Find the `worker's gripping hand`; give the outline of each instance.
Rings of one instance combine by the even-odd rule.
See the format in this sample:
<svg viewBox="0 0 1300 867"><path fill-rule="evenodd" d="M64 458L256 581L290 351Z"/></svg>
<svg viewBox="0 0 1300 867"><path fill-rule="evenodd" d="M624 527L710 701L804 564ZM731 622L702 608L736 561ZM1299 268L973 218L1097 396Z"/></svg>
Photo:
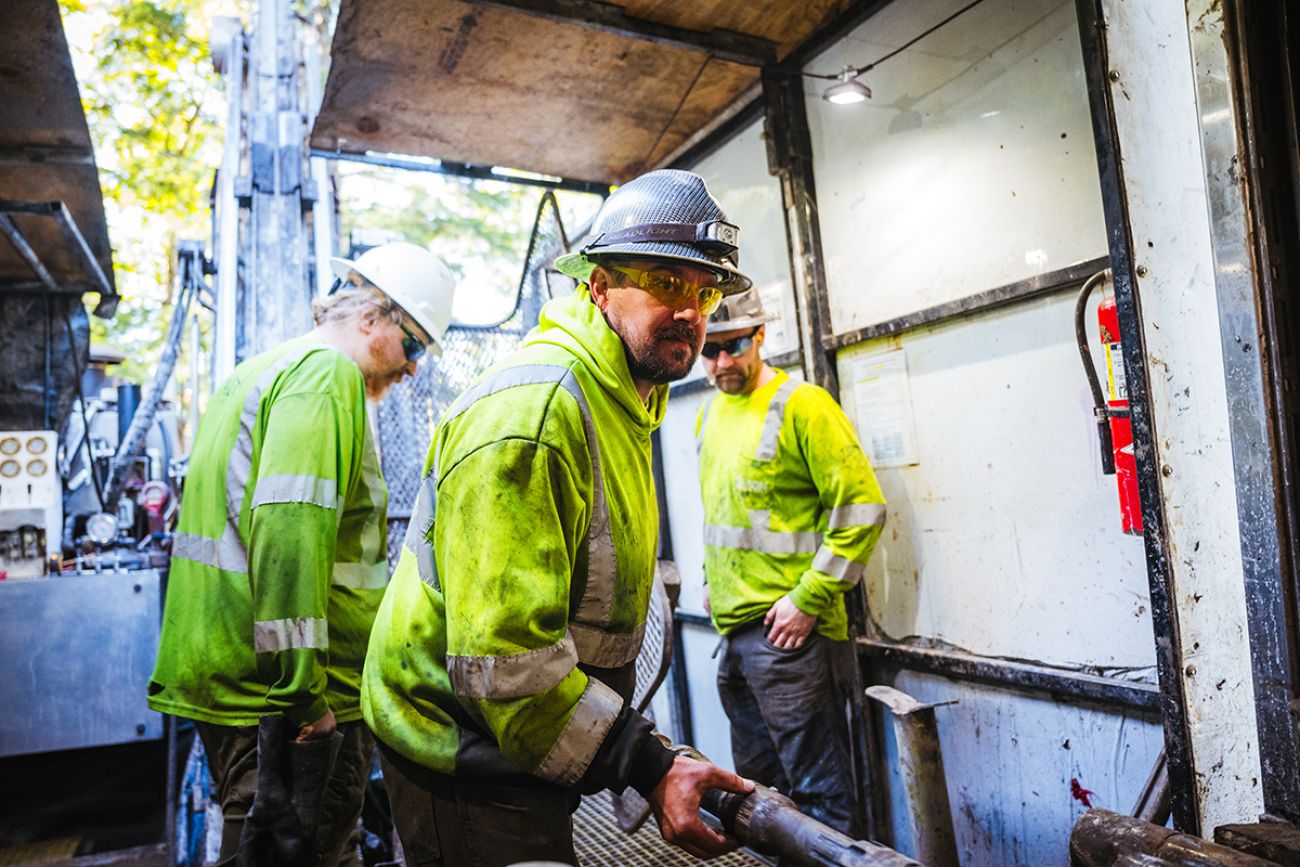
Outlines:
<svg viewBox="0 0 1300 867"><path fill-rule="evenodd" d="M781 598L769 609L764 618L764 624L770 628L767 634L768 642L781 649L796 649L804 644L816 623L817 618L798 609L787 594Z"/></svg>
<svg viewBox="0 0 1300 867"><path fill-rule="evenodd" d="M332 711L327 710L323 716L314 722L304 725L300 730L296 740L300 742L329 738L335 732L337 725Z"/></svg>
<svg viewBox="0 0 1300 867"><path fill-rule="evenodd" d="M659 826L663 839L702 859L712 858L734 850L738 847L738 842L726 835L710 828L701 821L698 811L703 794L707 789L714 788L737 793L753 792L754 783L709 763L678 756L669 770L651 792L648 799Z"/></svg>

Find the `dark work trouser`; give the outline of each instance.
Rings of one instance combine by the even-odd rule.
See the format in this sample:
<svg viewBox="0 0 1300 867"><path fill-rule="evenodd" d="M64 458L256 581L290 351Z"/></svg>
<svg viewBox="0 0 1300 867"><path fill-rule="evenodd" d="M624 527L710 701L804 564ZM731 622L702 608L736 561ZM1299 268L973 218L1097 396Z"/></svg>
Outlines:
<svg viewBox="0 0 1300 867"><path fill-rule="evenodd" d="M729 634L717 678L720 700L731 723L732 749L736 772L789 795L804 813L855 838L860 836L854 824L855 805L846 714L851 658L848 642L829 640L814 631L801 647L791 650L778 649L766 640L767 628L760 619Z"/></svg>
<svg viewBox="0 0 1300 867"><path fill-rule="evenodd" d="M365 787L373 759L374 739L362 720L338 724L343 742L321 799L320 818L315 838L313 863L322 867L361 865L353 834L363 806ZM256 795L258 726L222 726L196 721L195 725L202 741L224 820L220 856L216 867L229 867L234 864L242 829Z"/></svg>
<svg viewBox="0 0 1300 867"><path fill-rule="evenodd" d="M553 786L472 785L429 770L397 754L379 742L383 775L391 806L392 817L402 844L407 867L503 867L520 862L549 861L576 865L571 814L578 801L577 793Z"/></svg>

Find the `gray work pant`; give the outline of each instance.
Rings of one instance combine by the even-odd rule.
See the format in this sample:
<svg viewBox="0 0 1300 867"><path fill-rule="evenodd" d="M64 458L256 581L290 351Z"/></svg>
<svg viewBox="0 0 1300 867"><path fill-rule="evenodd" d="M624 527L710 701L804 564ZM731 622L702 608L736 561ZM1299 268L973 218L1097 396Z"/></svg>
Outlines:
<svg viewBox="0 0 1300 867"><path fill-rule="evenodd" d="M721 703L731 723L732 751L736 772L790 796L804 813L855 838L860 836L854 822L856 797L852 779L847 716L847 701L852 660L848 641L833 641L813 632L799 649L781 650L766 640L767 627L759 619L729 634L717 678Z"/></svg>
<svg viewBox="0 0 1300 867"><path fill-rule="evenodd" d="M359 867L361 860L355 830L364 803L364 792L373 760L374 738L362 720L337 724L344 740L321 798L320 816L315 838L313 863L322 867ZM245 819L252 807L257 787L257 760L258 726L224 726L195 721L195 725L203 744L224 821L219 859L215 867L230 867L234 864Z"/></svg>
<svg viewBox="0 0 1300 867"><path fill-rule="evenodd" d="M571 814L579 799L576 791L548 785L484 785L468 784L424 768L400 756L380 741L380 760L394 823L401 841L407 867L501 867L522 862L549 861L576 865Z"/></svg>

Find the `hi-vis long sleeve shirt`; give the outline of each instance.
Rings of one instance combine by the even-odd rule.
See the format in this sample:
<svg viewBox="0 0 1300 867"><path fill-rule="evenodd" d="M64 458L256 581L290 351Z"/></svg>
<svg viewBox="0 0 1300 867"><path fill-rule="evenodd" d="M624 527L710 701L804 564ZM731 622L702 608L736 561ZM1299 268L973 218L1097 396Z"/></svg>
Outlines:
<svg viewBox="0 0 1300 867"><path fill-rule="evenodd" d="M643 404L630 377L622 343L581 287L576 294L549 302L522 350L489 371L446 410L434 435L415 511L397 567L375 623L365 667L362 698L366 721L379 740L410 760L463 782L555 785L589 791L631 785L643 794L654 787L673 760L652 734L650 723L629 706L652 584L658 523L649 437L662 420L668 389L660 385Z"/></svg>
<svg viewBox="0 0 1300 867"><path fill-rule="evenodd" d="M312 722L331 709L339 723L360 719L360 676L370 628L388 578L385 550L387 493L368 424L363 375L345 354L304 336L241 363L214 396L200 424L191 456L173 554L158 657L149 688L149 705L156 710L221 725L252 725L264 714L283 713L295 724Z"/></svg>
<svg viewBox="0 0 1300 867"><path fill-rule="evenodd" d="M761 616L786 593L800 610L818 618L817 630L828 638L845 639L847 630L843 593L859 582L885 521L885 503L876 477L843 410L823 388L795 381L779 370L774 379L746 396L718 393L702 407L696 425L704 513L705 571L714 623L723 635Z"/></svg>

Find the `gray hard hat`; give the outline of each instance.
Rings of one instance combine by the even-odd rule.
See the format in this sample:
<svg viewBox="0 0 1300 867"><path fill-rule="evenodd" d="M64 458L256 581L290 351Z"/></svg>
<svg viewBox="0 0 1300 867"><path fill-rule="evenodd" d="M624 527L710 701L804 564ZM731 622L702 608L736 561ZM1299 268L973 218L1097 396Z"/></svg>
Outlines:
<svg viewBox="0 0 1300 867"><path fill-rule="evenodd" d="M561 256L554 264L559 271L581 281L588 280L595 264L603 256L625 258L648 257L685 262L717 272L723 295L739 294L753 286L750 278L738 270L739 228L730 223L700 176L686 171L666 169L649 172L620 187L608 198L597 217L592 232L594 239L578 252Z"/></svg>
<svg viewBox="0 0 1300 867"><path fill-rule="evenodd" d="M752 289L743 293L724 298L723 302L709 319L706 326L706 334L720 333L740 329L755 327L774 320L776 316L765 311L756 291Z"/></svg>

